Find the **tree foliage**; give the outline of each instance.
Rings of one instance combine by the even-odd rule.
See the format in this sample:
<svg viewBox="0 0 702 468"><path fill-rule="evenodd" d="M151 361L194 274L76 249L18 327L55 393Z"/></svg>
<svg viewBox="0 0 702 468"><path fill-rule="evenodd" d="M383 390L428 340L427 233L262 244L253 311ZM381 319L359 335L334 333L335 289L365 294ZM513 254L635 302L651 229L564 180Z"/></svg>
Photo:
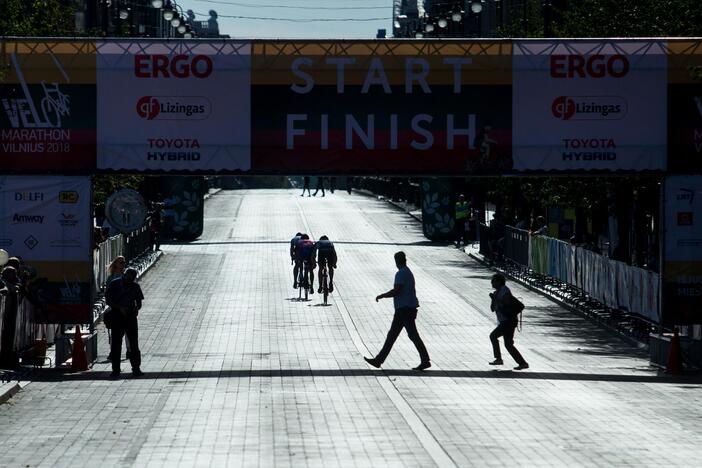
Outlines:
<svg viewBox="0 0 702 468"><path fill-rule="evenodd" d="M0 15L0 35L9 36L48 37L75 36L75 8L65 1L53 0L2 0L3 9Z"/></svg>
<svg viewBox="0 0 702 468"><path fill-rule="evenodd" d="M558 16L562 17L554 25L554 31L558 37L648 37L677 36L698 37L702 35L702 2L696 0L570 0Z"/></svg>

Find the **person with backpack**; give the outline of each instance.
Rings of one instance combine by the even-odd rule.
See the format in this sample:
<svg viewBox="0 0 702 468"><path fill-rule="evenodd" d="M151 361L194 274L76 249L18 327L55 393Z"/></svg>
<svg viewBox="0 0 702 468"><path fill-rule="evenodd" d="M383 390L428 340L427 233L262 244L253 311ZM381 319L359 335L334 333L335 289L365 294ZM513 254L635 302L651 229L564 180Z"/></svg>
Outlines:
<svg viewBox="0 0 702 468"><path fill-rule="evenodd" d="M506 279L504 275L497 273L492 276L491 281L492 286L495 291L490 293L491 303L491 310L496 313L498 324L489 336L493 348L494 360L489 363L491 365L503 365L498 337L503 336L505 347L509 353L518 365L513 369L518 370L528 369L529 365L514 345L514 334L518 324L518 317L524 307L522 303L512 295L511 291L506 285Z"/></svg>
<svg viewBox="0 0 702 468"><path fill-rule="evenodd" d="M300 262L300 266L304 269L307 264L307 272L309 281L308 288L310 295L314 293L313 283L314 285L314 270L316 266L315 259L315 242L310 239L308 234L303 233L298 241L296 249L296 255Z"/></svg>

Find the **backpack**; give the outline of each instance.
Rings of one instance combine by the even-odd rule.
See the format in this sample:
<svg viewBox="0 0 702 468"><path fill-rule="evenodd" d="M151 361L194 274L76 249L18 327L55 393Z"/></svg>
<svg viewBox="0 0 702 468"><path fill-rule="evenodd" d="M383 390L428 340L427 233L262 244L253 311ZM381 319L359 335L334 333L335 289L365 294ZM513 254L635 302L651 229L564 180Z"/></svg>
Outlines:
<svg viewBox="0 0 702 468"><path fill-rule="evenodd" d="M508 314L515 318L519 317L518 330L521 331L522 325L522 313L526 306L518 299L514 296L510 294L511 299L508 305L506 306Z"/></svg>
<svg viewBox="0 0 702 468"><path fill-rule="evenodd" d="M298 244L298 248L300 253L300 258L307 260L311 258L314 251L314 247L315 245L313 241L307 239L302 241Z"/></svg>

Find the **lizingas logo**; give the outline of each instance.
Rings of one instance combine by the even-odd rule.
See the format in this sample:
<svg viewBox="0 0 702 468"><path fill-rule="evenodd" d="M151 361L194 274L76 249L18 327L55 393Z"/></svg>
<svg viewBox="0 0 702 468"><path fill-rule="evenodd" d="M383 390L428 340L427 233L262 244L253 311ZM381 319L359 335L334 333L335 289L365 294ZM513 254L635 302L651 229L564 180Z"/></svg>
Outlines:
<svg viewBox="0 0 702 468"><path fill-rule="evenodd" d="M211 111L210 101L203 97L195 96L176 97L170 96L143 96L137 101L136 108L136 112L141 118L149 120L202 120L207 118Z"/></svg>
<svg viewBox="0 0 702 468"><path fill-rule="evenodd" d="M627 103L623 98L616 96L560 96L555 98L551 105L551 112L554 117L561 120L618 120L623 118L627 113Z"/></svg>

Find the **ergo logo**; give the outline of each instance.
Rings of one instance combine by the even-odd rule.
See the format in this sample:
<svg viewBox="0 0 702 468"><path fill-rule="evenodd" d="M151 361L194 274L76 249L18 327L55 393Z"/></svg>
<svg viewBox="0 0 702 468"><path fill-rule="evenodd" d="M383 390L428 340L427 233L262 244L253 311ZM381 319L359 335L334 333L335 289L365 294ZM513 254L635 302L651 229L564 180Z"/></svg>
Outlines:
<svg viewBox="0 0 702 468"><path fill-rule="evenodd" d="M619 54L608 56L598 54L589 56L577 55L552 55L550 58L550 76L553 78L573 78L577 77L584 78L601 78L606 77L621 78L628 73L630 66L629 62L626 56Z"/></svg>
<svg viewBox="0 0 702 468"><path fill-rule="evenodd" d="M152 96L144 96L138 100L136 108L137 114L141 117L150 120L154 119L159 113L160 104L157 98Z"/></svg>
<svg viewBox="0 0 702 468"><path fill-rule="evenodd" d="M191 57L183 54L172 56L160 54L151 55L145 54L137 54L134 58L134 73L137 78L186 78L190 77L201 78L206 78L213 72L213 63L211 58L205 55L196 55Z"/></svg>

